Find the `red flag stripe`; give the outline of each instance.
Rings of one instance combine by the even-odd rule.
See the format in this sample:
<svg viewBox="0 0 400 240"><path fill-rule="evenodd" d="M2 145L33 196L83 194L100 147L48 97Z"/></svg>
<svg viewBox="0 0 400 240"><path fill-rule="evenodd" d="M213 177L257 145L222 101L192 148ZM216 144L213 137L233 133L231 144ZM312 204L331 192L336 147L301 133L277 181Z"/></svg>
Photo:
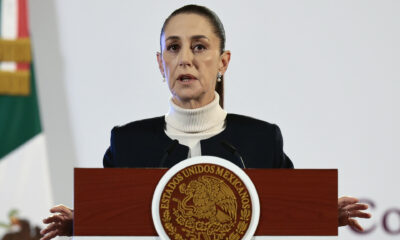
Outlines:
<svg viewBox="0 0 400 240"><path fill-rule="evenodd" d="M18 0L17 5L17 10L18 8L17 15L18 19L17 20L18 25L17 34L17 38L25 38L29 37L28 13L27 8L28 10L28 5L27 0ZM17 70L29 70L31 64L27 63L17 63Z"/></svg>

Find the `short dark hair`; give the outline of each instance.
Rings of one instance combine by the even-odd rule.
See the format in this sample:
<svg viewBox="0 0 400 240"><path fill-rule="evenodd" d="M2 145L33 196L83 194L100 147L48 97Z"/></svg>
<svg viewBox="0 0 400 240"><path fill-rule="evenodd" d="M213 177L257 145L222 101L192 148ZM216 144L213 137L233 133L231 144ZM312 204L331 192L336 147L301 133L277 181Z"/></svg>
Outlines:
<svg viewBox="0 0 400 240"><path fill-rule="evenodd" d="M225 31L222 23L218 16L213 11L208 8L204 6L201 6L192 4L190 5L186 5L178 9L177 9L168 16L164 22L164 23L161 30L160 37L160 49L161 47L161 39L167 25L171 18L179 14L197 14L206 17L212 26L215 34L217 35L220 41L220 50L221 54L224 52L225 48L225 42L226 40Z"/></svg>

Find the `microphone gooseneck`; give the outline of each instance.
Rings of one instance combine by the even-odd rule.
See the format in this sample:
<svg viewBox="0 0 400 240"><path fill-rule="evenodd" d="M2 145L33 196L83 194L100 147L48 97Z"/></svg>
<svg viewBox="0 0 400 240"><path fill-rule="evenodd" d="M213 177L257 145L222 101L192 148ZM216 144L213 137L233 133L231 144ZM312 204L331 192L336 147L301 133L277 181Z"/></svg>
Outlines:
<svg viewBox="0 0 400 240"><path fill-rule="evenodd" d="M162 158L161 159L159 167L162 168L164 167L164 164L169 155L171 154L179 143L179 141L175 139L176 140L173 140L171 144L166 148L165 153L164 153Z"/></svg>
<svg viewBox="0 0 400 240"><path fill-rule="evenodd" d="M242 157L238 151L233 145L228 142L224 140L225 141L221 141L221 143L225 148L226 149L238 158L240 163L241 163L243 168L245 169L246 167Z"/></svg>

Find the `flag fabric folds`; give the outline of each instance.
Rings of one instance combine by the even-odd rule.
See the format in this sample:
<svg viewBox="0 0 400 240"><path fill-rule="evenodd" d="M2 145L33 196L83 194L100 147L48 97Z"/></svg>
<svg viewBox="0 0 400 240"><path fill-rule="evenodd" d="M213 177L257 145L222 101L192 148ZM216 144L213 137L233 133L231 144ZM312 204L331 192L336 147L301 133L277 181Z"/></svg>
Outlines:
<svg viewBox="0 0 400 240"><path fill-rule="evenodd" d="M21 234L26 226L22 222L30 224L31 234L36 234L32 230L34 226L39 226L43 218L48 214L48 209L53 205L50 184L48 162L46 152L46 140L40 119L38 99L33 63L30 57L32 52L29 39L28 10L27 0L0 0L0 200L0 239L7 234Z"/></svg>

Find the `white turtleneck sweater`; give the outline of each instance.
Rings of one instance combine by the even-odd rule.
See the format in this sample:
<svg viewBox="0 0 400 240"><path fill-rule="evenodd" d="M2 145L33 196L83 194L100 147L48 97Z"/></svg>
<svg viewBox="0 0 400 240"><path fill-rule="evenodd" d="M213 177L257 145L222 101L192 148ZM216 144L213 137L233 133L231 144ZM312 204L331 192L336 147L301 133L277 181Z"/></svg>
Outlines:
<svg viewBox="0 0 400 240"><path fill-rule="evenodd" d="M166 124L166 128L165 132L169 138L178 140L180 144L188 146L190 150L188 156L189 157L201 156L201 149L200 140L206 139L216 135L223 131L225 128L225 120L227 112L220 107L219 102L219 95L215 91L215 97L213 101L204 107L193 109L185 109L178 106L170 98L170 107L169 111L165 116Z"/></svg>

